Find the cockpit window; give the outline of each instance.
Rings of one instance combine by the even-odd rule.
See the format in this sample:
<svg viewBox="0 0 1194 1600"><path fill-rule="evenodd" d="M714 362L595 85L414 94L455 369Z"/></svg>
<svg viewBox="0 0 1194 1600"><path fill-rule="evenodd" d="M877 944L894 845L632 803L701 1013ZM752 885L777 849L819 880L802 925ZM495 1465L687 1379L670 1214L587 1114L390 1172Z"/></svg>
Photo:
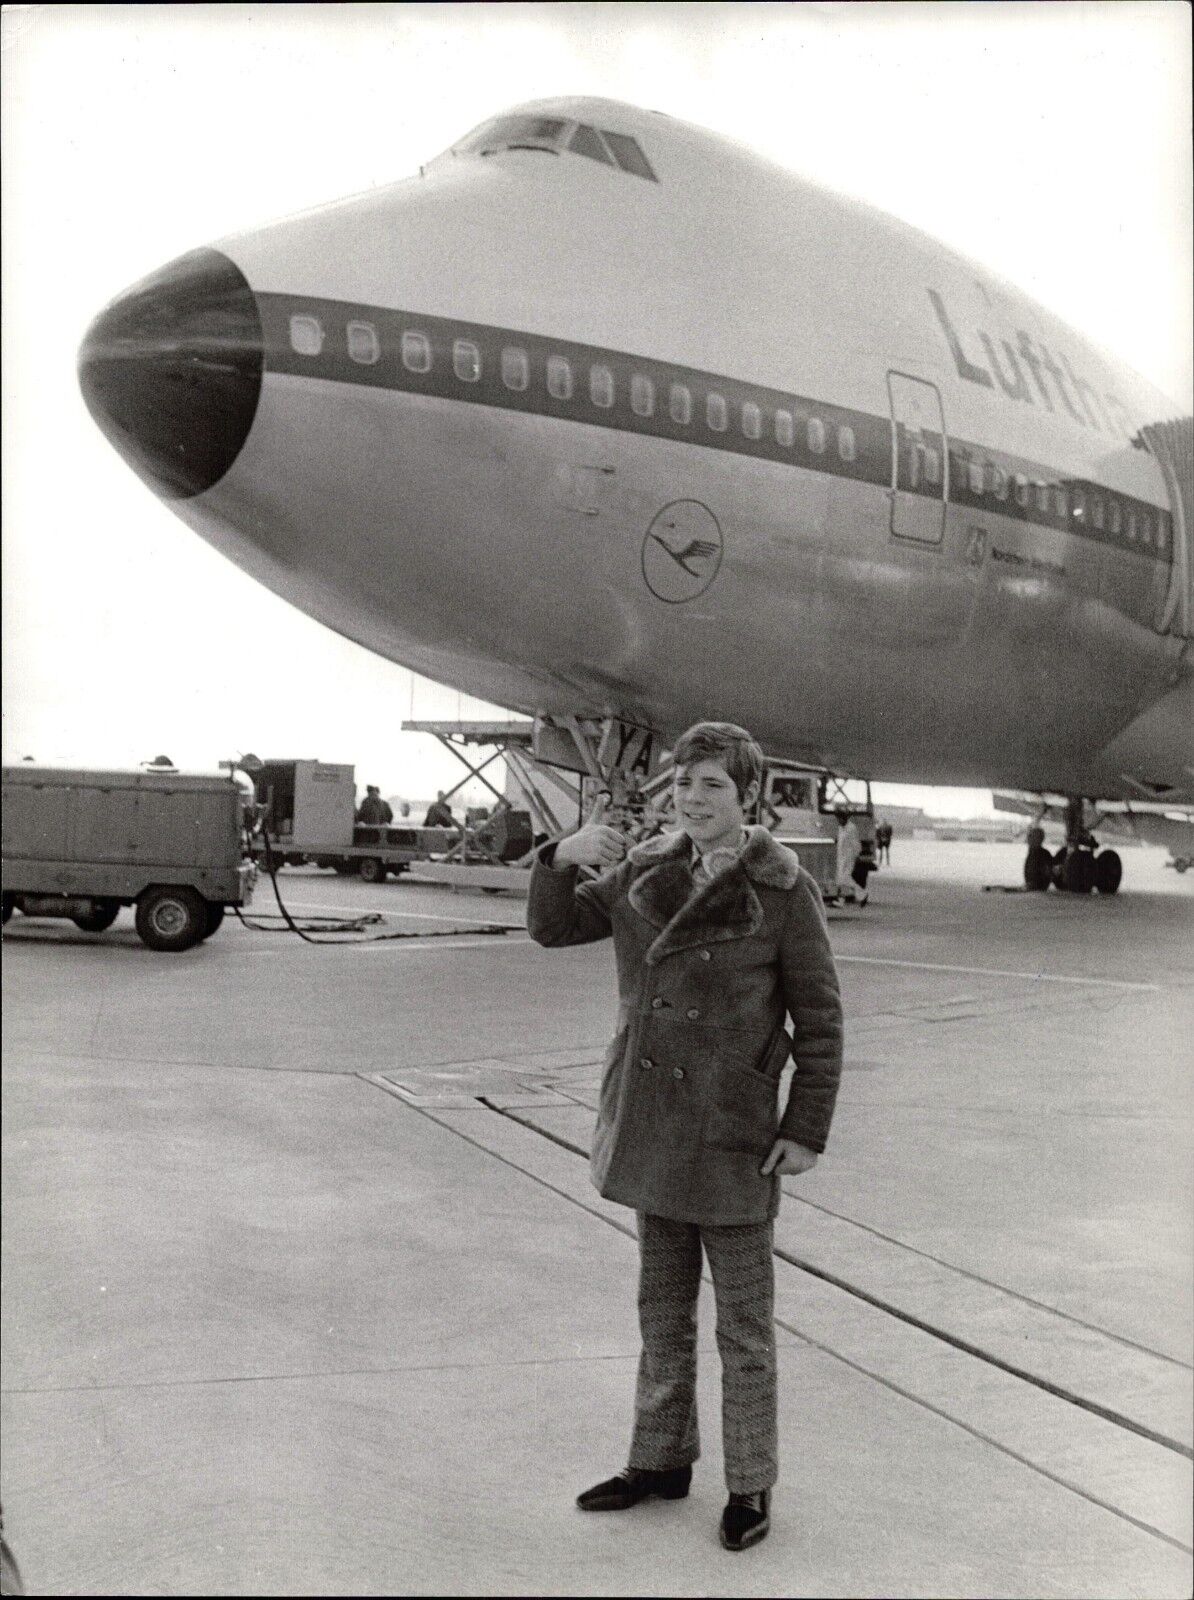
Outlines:
<svg viewBox="0 0 1194 1600"><path fill-rule="evenodd" d="M637 141L631 137L615 133L608 130L601 130L604 139L612 151L619 165L627 172L654 182L658 181L654 172Z"/></svg>
<svg viewBox="0 0 1194 1600"><path fill-rule="evenodd" d="M566 123L561 119L529 116L500 117L484 126L461 146L462 150L485 155L499 150L515 148L536 149L557 152Z"/></svg>
<svg viewBox="0 0 1194 1600"><path fill-rule="evenodd" d="M463 153L490 155L503 150L536 150L554 154L565 152L577 154L607 166L616 167L629 174L654 182L659 181L639 142L632 137L561 118L514 114L493 119L468 136L454 149Z"/></svg>
<svg viewBox="0 0 1194 1600"><path fill-rule="evenodd" d="M568 146L571 151L610 166L615 165L614 160L601 137L594 128L584 124L578 124L572 134Z"/></svg>

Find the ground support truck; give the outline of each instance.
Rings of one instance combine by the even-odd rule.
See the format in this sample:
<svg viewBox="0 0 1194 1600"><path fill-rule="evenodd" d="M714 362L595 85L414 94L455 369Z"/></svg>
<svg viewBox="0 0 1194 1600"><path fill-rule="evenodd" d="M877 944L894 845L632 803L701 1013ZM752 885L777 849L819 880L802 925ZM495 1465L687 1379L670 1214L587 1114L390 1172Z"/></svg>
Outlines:
<svg viewBox="0 0 1194 1600"><path fill-rule="evenodd" d="M179 953L216 932L228 906L240 907L250 901L257 870L246 855L245 793L232 777L162 769L135 771L63 769L24 764L3 768L2 857L3 922L17 910L27 916L67 917L85 932L102 932L114 923L122 907L134 906L137 934L150 949Z"/></svg>
<svg viewBox="0 0 1194 1600"><path fill-rule="evenodd" d="M355 774L353 765L306 759L269 759L252 766L260 824L252 842L252 854L259 864L299 866L310 864L375 883L450 850L461 836L458 828L417 826L410 824L369 826L355 823Z"/></svg>

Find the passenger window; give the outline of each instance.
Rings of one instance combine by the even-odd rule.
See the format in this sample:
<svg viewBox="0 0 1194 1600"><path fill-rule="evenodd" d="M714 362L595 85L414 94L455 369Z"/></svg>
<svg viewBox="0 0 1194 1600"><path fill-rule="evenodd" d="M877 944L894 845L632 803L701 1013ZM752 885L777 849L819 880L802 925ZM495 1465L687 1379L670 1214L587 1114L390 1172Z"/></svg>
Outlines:
<svg viewBox="0 0 1194 1600"><path fill-rule="evenodd" d="M526 350L520 347L503 347L501 359L501 372L504 385L513 391L525 391L529 383L529 360Z"/></svg>
<svg viewBox="0 0 1194 1600"><path fill-rule="evenodd" d="M807 430L807 438L808 448L814 453L820 454L824 452L826 443L826 434L824 424L820 418L812 417L808 419Z"/></svg>
<svg viewBox="0 0 1194 1600"><path fill-rule="evenodd" d="M758 440L761 436L761 430L762 418L760 409L757 404L748 401L743 403L741 414L741 425L744 436L753 440Z"/></svg>
<svg viewBox="0 0 1194 1600"><path fill-rule="evenodd" d="M1138 537L1138 530L1136 514L1134 510L1129 509L1127 516L1127 534L1130 542L1136 542Z"/></svg>
<svg viewBox="0 0 1194 1600"><path fill-rule="evenodd" d="M587 125L579 124L570 139L568 148L572 151L604 164L612 166L614 161L596 129Z"/></svg>
<svg viewBox="0 0 1194 1600"><path fill-rule="evenodd" d="M1027 477L1017 472L1014 476L1014 494L1016 503L1022 507L1027 507L1029 500L1029 489Z"/></svg>
<svg viewBox="0 0 1194 1600"><path fill-rule="evenodd" d="M426 335L417 331L408 330L403 333L401 347L401 357L404 367L415 373L425 373L430 370L432 363L432 355L430 343Z"/></svg>
<svg viewBox="0 0 1194 1600"><path fill-rule="evenodd" d="M1161 550L1166 550L1168 543L1168 528L1164 521L1159 519L1157 534L1157 547Z"/></svg>
<svg viewBox="0 0 1194 1600"><path fill-rule="evenodd" d="M653 381L644 374L636 373L631 376L630 393L631 406L636 415L647 418L653 414L655 405L655 387Z"/></svg>
<svg viewBox="0 0 1194 1600"><path fill-rule="evenodd" d="M1055 510L1057 515L1064 519L1068 517L1068 497L1064 487L1057 485L1054 489Z"/></svg>
<svg viewBox="0 0 1194 1600"><path fill-rule="evenodd" d="M1049 505L1048 490L1046 485L1041 481L1037 481L1035 485L1037 509L1044 513L1048 513Z"/></svg>
<svg viewBox="0 0 1194 1600"><path fill-rule="evenodd" d="M995 464L992 468L993 482L993 491L997 500L1006 501L1009 493L1009 478L1007 473Z"/></svg>
<svg viewBox="0 0 1194 1600"><path fill-rule="evenodd" d="M1105 523L1105 516L1104 503L1102 497L1097 495L1092 497L1093 515L1093 525L1097 530L1103 531Z"/></svg>
<svg viewBox="0 0 1194 1600"><path fill-rule="evenodd" d="M292 348L296 353L306 356L318 356L321 352L324 338L322 325L316 317L308 315L293 315L290 319L290 339Z"/></svg>
<svg viewBox="0 0 1194 1600"><path fill-rule="evenodd" d="M464 382L472 383L480 380L482 368L481 355L478 345L470 341L457 339L454 343L453 352L453 367L456 377Z"/></svg>
<svg viewBox="0 0 1194 1600"><path fill-rule="evenodd" d="M982 495L984 487L984 477L982 464L972 460L969 464L969 484L971 492L976 495Z"/></svg>
<svg viewBox="0 0 1194 1600"><path fill-rule="evenodd" d="M707 405L706 410L708 427L713 431L722 432L726 430L728 423L728 409L726 400L720 393L710 392L707 397Z"/></svg>
<svg viewBox="0 0 1194 1600"><path fill-rule="evenodd" d="M690 391L686 385L673 383L670 387L669 396L669 413L673 422L685 426L690 423L692 412L692 400Z"/></svg>
<svg viewBox="0 0 1194 1600"><path fill-rule="evenodd" d="M1072 513L1074 520L1080 522L1085 520L1087 507L1085 493L1080 488L1072 491Z"/></svg>
<svg viewBox="0 0 1194 1600"><path fill-rule="evenodd" d="M594 405L606 409L613 406L615 397L615 386L613 373L606 365L596 364L590 368L590 397Z"/></svg>
<svg viewBox="0 0 1194 1600"><path fill-rule="evenodd" d="M1143 544L1151 548L1152 544L1152 522L1150 514L1146 512L1141 514L1140 522L1141 534L1141 539Z"/></svg>
<svg viewBox="0 0 1194 1600"><path fill-rule="evenodd" d="M1120 535L1122 527L1122 515L1120 503L1114 499L1109 502L1110 530L1113 535Z"/></svg>
<svg viewBox="0 0 1194 1600"><path fill-rule="evenodd" d="M629 173L653 181L658 181L655 174L641 148L635 139L606 130L601 130L602 136L612 152L619 166Z"/></svg>
<svg viewBox="0 0 1194 1600"><path fill-rule="evenodd" d="M570 400L573 394L573 375L569 360L558 355L553 355L548 358L546 365L546 379L549 395L558 400Z"/></svg>
<svg viewBox="0 0 1194 1600"><path fill-rule="evenodd" d="M380 345L376 329L371 324L352 320L347 326L347 341L349 357L358 364L376 364L380 355Z"/></svg>
<svg viewBox="0 0 1194 1600"><path fill-rule="evenodd" d="M780 409L775 412L774 427L775 438L778 445L785 448L792 448L794 444L795 433L793 416L788 410Z"/></svg>
<svg viewBox="0 0 1194 1600"><path fill-rule="evenodd" d="M854 430L848 426L839 426L837 435L839 456L842 461L851 462L856 459L856 444ZM929 481L937 481L932 476Z"/></svg>

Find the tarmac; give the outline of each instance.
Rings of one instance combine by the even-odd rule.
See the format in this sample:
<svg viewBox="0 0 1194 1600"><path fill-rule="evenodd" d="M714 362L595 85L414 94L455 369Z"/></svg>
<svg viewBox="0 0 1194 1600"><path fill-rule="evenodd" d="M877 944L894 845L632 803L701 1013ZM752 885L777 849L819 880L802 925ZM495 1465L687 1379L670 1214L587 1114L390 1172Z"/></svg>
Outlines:
<svg viewBox="0 0 1194 1600"><path fill-rule="evenodd" d="M209 942L180 956L141 947L127 911L105 935L15 915L5 934L3 1518L31 1594L392 1595L1189 1596L1192 1583L1192 1117L1194 887L1151 849L1125 850L1125 890L1114 899L982 892L1019 881L1021 846L896 842L866 908L831 913L848 1017L846 1069L829 1149L811 1174L788 1181L776 1237L782 1460L770 1538L740 1555L720 1549L719 1374L708 1285L701 1306L702 1455L688 1499L605 1516L580 1513L574 1494L625 1464L637 1351L633 1217L589 1185L585 1156L614 1004L610 946L544 952L525 937L521 901L399 881L373 887L304 868L278 875L292 910L386 914L386 928L441 937L318 947L228 921ZM254 908L275 910L264 879Z"/></svg>

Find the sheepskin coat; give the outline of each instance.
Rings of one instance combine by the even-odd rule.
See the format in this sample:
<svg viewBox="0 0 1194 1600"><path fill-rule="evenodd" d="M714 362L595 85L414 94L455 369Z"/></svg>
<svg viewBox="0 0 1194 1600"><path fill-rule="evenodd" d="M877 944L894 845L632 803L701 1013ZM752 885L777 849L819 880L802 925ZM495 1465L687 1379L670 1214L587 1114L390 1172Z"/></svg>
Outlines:
<svg viewBox="0 0 1194 1600"><path fill-rule="evenodd" d="M709 881L695 887L686 834L665 834L636 846L617 868L592 881L579 882L576 868L552 869L550 844L542 848L533 868L528 907L528 931L542 946L568 946L613 937L620 1000L617 1031L606 1054L591 1161L592 1182L607 1199L664 1217L705 1225L739 1225L772 1219L779 1209L780 1181L758 1171L778 1135L819 1152L825 1145L840 1075L843 1024L839 988L818 888L794 854L762 827L752 827L742 853ZM779 1079L790 1052L796 1062L786 1106L779 1115Z"/></svg>

